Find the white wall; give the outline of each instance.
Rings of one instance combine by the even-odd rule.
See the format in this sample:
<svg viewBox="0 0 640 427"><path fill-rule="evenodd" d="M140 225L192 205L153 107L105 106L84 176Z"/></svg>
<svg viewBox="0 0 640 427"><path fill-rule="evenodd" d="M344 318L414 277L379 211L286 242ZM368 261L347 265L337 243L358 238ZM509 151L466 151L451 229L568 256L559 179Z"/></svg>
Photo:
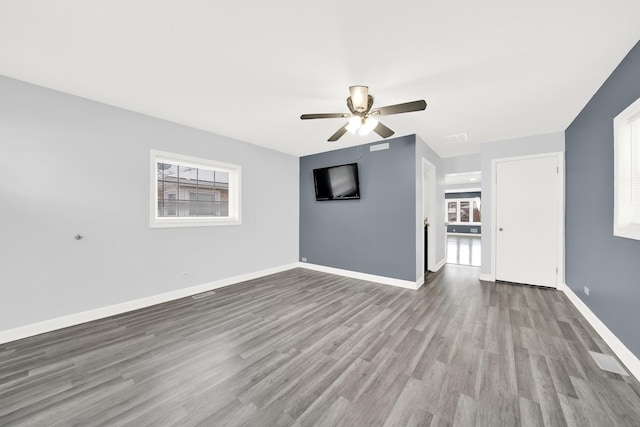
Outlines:
<svg viewBox="0 0 640 427"><path fill-rule="evenodd" d="M446 232L446 228L444 224L444 182L443 161L423 140L416 136L416 237L416 275L417 279L421 278L424 274L422 268L424 255L423 248L424 220L422 211L423 209L423 196L424 196L422 168L423 158L435 166L436 189L435 206L436 218L429 218L431 225L429 229L429 233L435 233L436 239L435 261L436 265L444 262L446 242L445 240Z"/></svg>
<svg viewBox="0 0 640 427"><path fill-rule="evenodd" d="M479 171L481 168L481 159L482 161L481 153L445 158L442 159L443 174L447 174L462 173Z"/></svg>
<svg viewBox="0 0 640 427"><path fill-rule="evenodd" d="M482 181L481 188L483 201L481 211L483 225L481 243L482 258L481 263L481 275L486 276L493 276L492 267L493 263L491 250L492 234L491 224L492 218L492 199L491 176L492 160L495 159L530 155L555 152L564 152L564 132L555 133L487 143L483 143L481 155L482 161Z"/></svg>
<svg viewBox="0 0 640 427"><path fill-rule="evenodd" d="M275 151L31 85L0 76L0 270L1 274L0 331L80 312L296 262L298 257L298 158ZM149 149L156 149L242 165L242 225L230 226L159 229L149 229ZM85 235L84 241L73 240L76 233ZM182 272L190 272L190 278L181 279Z"/></svg>

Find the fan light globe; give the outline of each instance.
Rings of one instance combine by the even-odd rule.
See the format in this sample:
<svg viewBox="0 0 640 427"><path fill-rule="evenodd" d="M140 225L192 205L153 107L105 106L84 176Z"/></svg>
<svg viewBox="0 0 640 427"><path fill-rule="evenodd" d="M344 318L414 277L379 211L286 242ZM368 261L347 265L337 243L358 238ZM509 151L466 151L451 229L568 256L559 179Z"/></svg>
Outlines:
<svg viewBox="0 0 640 427"><path fill-rule="evenodd" d="M367 117L359 129L359 135L360 135L364 136L369 134L377 125L378 124L378 120L372 117Z"/></svg>
<svg viewBox="0 0 640 427"><path fill-rule="evenodd" d="M358 112L363 112L367 110L368 102L368 86L352 86L349 88L351 100L354 110Z"/></svg>
<svg viewBox="0 0 640 427"><path fill-rule="evenodd" d="M357 130L361 127L361 118L358 116L354 116L349 119L349 122L347 126L346 125L346 130L350 132L351 134L355 134Z"/></svg>

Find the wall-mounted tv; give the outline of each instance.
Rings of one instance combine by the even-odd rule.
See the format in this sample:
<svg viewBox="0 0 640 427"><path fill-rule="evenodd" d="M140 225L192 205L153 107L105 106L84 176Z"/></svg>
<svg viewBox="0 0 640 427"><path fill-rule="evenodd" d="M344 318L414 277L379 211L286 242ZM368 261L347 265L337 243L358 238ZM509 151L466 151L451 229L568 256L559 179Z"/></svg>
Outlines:
<svg viewBox="0 0 640 427"><path fill-rule="evenodd" d="M339 200L360 199L358 167L357 163L348 164L317 169L313 169L316 196L316 200L320 201L331 200Z"/></svg>

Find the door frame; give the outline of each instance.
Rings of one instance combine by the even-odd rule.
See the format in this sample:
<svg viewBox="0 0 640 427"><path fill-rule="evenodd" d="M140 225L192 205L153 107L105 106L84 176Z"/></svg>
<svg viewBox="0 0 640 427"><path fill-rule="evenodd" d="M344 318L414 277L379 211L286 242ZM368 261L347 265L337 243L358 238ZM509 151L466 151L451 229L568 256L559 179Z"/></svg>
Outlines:
<svg viewBox="0 0 640 427"><path fill-rule="evenodd" d="M421 263L422 267L421 271L423 276L427 269L435 269L436 263L436 240L437 242L436 230L436 167L426 159L422 157L421 189L422 193L421 198L421 208L422 216L420 222L421 226L420 230L421 254ZM429 218L430 223L429 238L427 243L428 247L427 262L427 266L424 265L424 221L425 217ZM428 200L428 212L425 212L425 202L424 204L425 193ZM424 188L426 180L428 188Z"/></svg>
<svg viewBox="0 0 640 427"><path fill-rule="evenodd" d="M498 163L549 157L556 157L558 166L558 185L559 189L558 194L558 226L557 233L558 237L557 248L557 264L558 272L557 276L556 289L560 289L564 283L564 236L565 202L565 173L564 152L550 152L531 155L508 157L492 159L491 164L491 264L492 268L491 281L496 281L496 270L497 258L496 254L497 230L497 167Z"/></svg>

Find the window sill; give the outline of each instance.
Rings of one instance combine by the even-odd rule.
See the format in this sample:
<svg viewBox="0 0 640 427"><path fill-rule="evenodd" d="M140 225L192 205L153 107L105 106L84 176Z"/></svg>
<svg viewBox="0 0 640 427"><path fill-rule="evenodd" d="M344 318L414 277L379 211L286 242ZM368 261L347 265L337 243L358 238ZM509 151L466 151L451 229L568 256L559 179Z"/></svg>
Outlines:
<svg viewBox="0 0 640 427"><path fill-rule="evenodd" d="M615 226L613 232L614 236L624 238L632 239L636 240L640 240L640 227L636 226Z"/></svg>
<svg viewBox="0 0 640 427"><path fill-rule="evenodd" d="M241 220L236 218L222 218L218 219L208 218L161 218L163 219L153 218L150 223L150 228L167 228L190 227L222 226L235 225L241 225Z"/></svg>

